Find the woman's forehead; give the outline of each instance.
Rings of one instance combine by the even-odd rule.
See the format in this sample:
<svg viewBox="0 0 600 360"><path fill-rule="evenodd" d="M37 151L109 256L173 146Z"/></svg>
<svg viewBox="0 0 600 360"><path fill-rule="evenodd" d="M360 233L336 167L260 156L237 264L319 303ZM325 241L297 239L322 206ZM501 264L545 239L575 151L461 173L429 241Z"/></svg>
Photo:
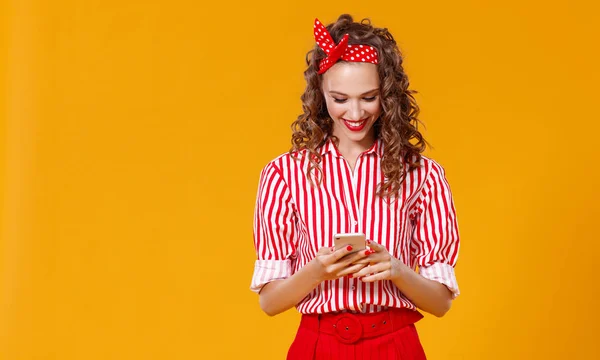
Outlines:
<svg viewBox="0 0 600 360"><path fill-rule="evenodd" d="M324 91L337 91L351 95L355 94L359 95L365 92L379 87L379 75L377 69L377 65L368 63L358 63L338 62L324 73L322 79Z"/></svg>

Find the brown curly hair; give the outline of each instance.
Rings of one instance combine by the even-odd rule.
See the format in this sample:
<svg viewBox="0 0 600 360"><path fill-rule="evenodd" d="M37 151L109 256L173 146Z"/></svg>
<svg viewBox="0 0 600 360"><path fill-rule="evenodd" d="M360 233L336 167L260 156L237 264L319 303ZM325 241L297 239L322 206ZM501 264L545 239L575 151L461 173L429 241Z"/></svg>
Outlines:
<svg viewBox="0 0 600 360"><path fill-rule="evenodd" d="M382 110L380 117L374 124L375 137L383 139L384 151L381 164L385 179L379 186L377 195L387 197L396 196L407 173L418 167L427 143L418 129L419 119L419 108L413 95L417 91L408 89L409 81L402 65L403 57L391 33L385 28L373 27L369 19L363 19L360 23L354 22L352 16L343 13L335 23L325 26L337 44L345 34L349 34L349 44L371 45L377 49L379 55L378 62L378 72L380 79L380 94ZM307 177L314 186L311 174L316 169L315 177L320 184L322 172L320 165L321 156L318 150L330 136L337 144L338 139L332 135L333 123L328 113L322 89L322 76L318 74L319 63L327 54L316 45L307 53L306 60L308 68L303 72L307 85L305 91L301 97L303 113L292 124L292 147L289 154L297 154L302 150L308 150L310 162Z"/></svg>

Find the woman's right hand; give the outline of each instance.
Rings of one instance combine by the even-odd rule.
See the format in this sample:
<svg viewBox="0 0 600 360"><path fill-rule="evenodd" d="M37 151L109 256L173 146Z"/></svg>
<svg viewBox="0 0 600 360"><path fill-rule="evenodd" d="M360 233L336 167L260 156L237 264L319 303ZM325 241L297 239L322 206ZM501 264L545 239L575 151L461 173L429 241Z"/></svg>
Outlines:
<svg viewBox="0 0 600 360"><path fill-rule="evenodd" d="M366 249L354 252L351 246L347 246L336 250L332 247L323 247L319 249L315 258L311 261L319 273L318 275L321 281L328 280L333 280L357 272L369 264L367 263L353 264L357 261L366 258L371 253L369 249Z"/></svg>

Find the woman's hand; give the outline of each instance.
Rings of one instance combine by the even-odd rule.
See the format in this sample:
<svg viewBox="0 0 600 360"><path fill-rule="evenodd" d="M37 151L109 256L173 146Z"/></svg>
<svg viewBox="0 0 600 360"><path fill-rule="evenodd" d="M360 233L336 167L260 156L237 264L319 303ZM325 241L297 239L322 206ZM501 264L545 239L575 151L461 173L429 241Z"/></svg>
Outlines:
<svg viewBox="0 0 600 360"><path fill-rule="evenodd" d="M368 258L356 261L353 265L364 265L364 268L357 272L352 274L353 277L357 277L364 282L372 282L382 280L394 280L400 277L406 266L402 262L391 255L384 246L369 240L367 243L371 250L367 250L367 257Z"/></svg>
<svg viewBox="0 0 600 360"><path fill-rule="evenodd" d="M336 279L351 274L355 273L365 267L369 263L367 262L359 263L359 261L368 257L372 252L368 250L362 250L352 253L352 245L335 250L334 248L326 247L320 248L315 258L311 261L318 270L320 281Z"/></svg>
<svg viewBox="0 0 600 360"><path fill-rule="evenodd" d="M319 249L318 253L311 261L296 272L287 278L274 280L264 285L260 293L260 301L261 307L268 315L272 316L278 314L291 308L297 304L325 280L332 280L358 271L363 268L367 264L352 264L355 262L366 259L368 250L354 251L351 246L347 246L337 250L327 247Z"/></svg>

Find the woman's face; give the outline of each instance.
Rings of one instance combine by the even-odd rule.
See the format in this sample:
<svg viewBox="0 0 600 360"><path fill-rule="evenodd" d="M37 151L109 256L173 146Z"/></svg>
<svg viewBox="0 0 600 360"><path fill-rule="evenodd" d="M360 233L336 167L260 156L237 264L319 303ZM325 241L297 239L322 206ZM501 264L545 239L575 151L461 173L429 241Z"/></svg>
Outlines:
<svg viewBox="0 0 600 360"><path fill-rule="evenodd" d="M322 87L329 115L333 121L333 133L339 140L341 145L345 147L355 145L359 145L364 148L370 147L375 139L373 125L381 113L381 104L379 94L379 87L380 83L377 69L377 65L369 63L358 63L338 62L323 74Z"/></svg>

